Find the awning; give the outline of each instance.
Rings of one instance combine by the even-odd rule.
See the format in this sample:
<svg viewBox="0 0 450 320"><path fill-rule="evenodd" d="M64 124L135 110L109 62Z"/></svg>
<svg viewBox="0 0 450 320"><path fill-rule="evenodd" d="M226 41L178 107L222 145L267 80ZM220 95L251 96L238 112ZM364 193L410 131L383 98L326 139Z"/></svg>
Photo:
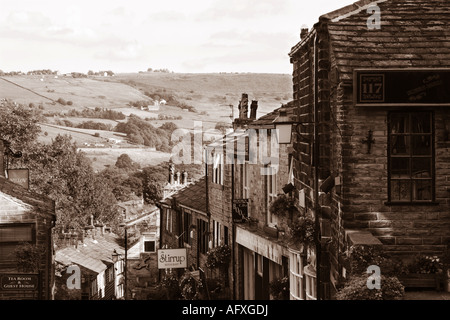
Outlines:
<svg viewBox="0 0 450 320"><path fill-rule="evenodd" d="M284 250L282 246L261 236L244 229L237 227L236 230L236 242L241 245L269 259L280 265L282 264L282 255Z"/></svg>

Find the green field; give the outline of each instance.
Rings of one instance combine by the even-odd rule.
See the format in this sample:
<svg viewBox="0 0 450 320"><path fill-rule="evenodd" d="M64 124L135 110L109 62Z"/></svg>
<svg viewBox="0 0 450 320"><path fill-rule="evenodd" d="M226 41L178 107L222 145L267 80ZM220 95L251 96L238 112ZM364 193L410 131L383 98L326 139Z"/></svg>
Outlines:
<svg viewBox="0 0 450 320"><path fill-rule="evenodd" d="M0 99L9 99L22 104L33 104L47 114L53 113L42 126L42 132L38 140L48 143L59 134L70 134L79 147L89 144L109 144L104 148L89 149L87 153L89 157L96 160L95 169L101 169L108 165L113 165L120 154L108 142L108 138L123 139L123 134L109 131L79 129L55 125L57 120L67 119L76 125L86 121L107 123L114 127L117 121L102 119L97 119L63 116L65 112L74 109L79 110L98 107L122 112L127 116L134 114L149 121L153 126L159 126L168 121L174 122L179 128L193 129L195 121L201 121L204 130L213 129L218 122L232 123L231 116L238 117L238 106L242 93L247 93L250 100L258 100L258 118L292 99L292 75L282 74L223 73L205 74L187 74L152 72L117 74L112 77L97 77L81 78L25 75L0 77ZM158 110L149 111L133 108L130 103L138 101L147 101L150 106L151 100L145 93L174 96L175 100L195 108L195 112L180 109L180 105L161 105ZM142 164L154 164L168 159L169 155L156 152L146 148L140 149L128 149L131 158ZM173 117L181 116L182 120L157 120L158 115ZM72 105L63 105L55 101L61 98L72 103ZM124 139L121 147L130 147ZM94 136L97 131L100 137Z"/></svg>

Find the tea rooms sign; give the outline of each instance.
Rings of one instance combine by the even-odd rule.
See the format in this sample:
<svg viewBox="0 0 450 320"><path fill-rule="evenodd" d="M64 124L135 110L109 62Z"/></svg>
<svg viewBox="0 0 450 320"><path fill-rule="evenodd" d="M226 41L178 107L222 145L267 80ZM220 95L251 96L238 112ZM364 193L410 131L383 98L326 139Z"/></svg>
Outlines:
<svg viewBox="0 0 450 320"><path fill-rule="evenodd" d="M158 269L179 268L187 268L187 252L185 247L180 249L162 249L158 250Z"/></svg>
<svg viewBox="0 0 450 320"><path fill-rule="evenodd" d="M1 290L38 290L38 275L34 274L4 274L0 276Z"/></svg>

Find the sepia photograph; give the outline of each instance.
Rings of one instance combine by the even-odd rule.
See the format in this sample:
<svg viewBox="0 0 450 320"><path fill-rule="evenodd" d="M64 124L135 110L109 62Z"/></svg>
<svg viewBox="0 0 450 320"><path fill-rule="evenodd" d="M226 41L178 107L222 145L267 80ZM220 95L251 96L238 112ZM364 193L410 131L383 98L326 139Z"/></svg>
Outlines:
<svg viewBox="0 0 450 320"><path fill-rule="evenodd" d="M241 316L276 317L285 312L296 312L309 301L361 301L450 301L450 0L191 0L144 1L140 0L18 1L0 1L0 297L5 304L29 301L112 300L111 310L125 301L156 309L163 306L172 319L188 316L216 318Z"/></svg>

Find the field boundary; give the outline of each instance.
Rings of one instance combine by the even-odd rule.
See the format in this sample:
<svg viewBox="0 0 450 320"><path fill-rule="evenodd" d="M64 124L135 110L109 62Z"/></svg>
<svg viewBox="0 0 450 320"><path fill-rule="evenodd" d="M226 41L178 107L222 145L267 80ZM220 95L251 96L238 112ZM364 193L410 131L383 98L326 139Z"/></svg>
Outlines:
<svg viewBox="0 0 450 320"><path fill-rule="evenodd" d="M36 92L28 88L22 86L12 81L6 79L2 77L0 77L0 79L12 84L20 88L31 92L36 95L44 98L56 103L57 101L54 100L50 98Z"/></svg>

